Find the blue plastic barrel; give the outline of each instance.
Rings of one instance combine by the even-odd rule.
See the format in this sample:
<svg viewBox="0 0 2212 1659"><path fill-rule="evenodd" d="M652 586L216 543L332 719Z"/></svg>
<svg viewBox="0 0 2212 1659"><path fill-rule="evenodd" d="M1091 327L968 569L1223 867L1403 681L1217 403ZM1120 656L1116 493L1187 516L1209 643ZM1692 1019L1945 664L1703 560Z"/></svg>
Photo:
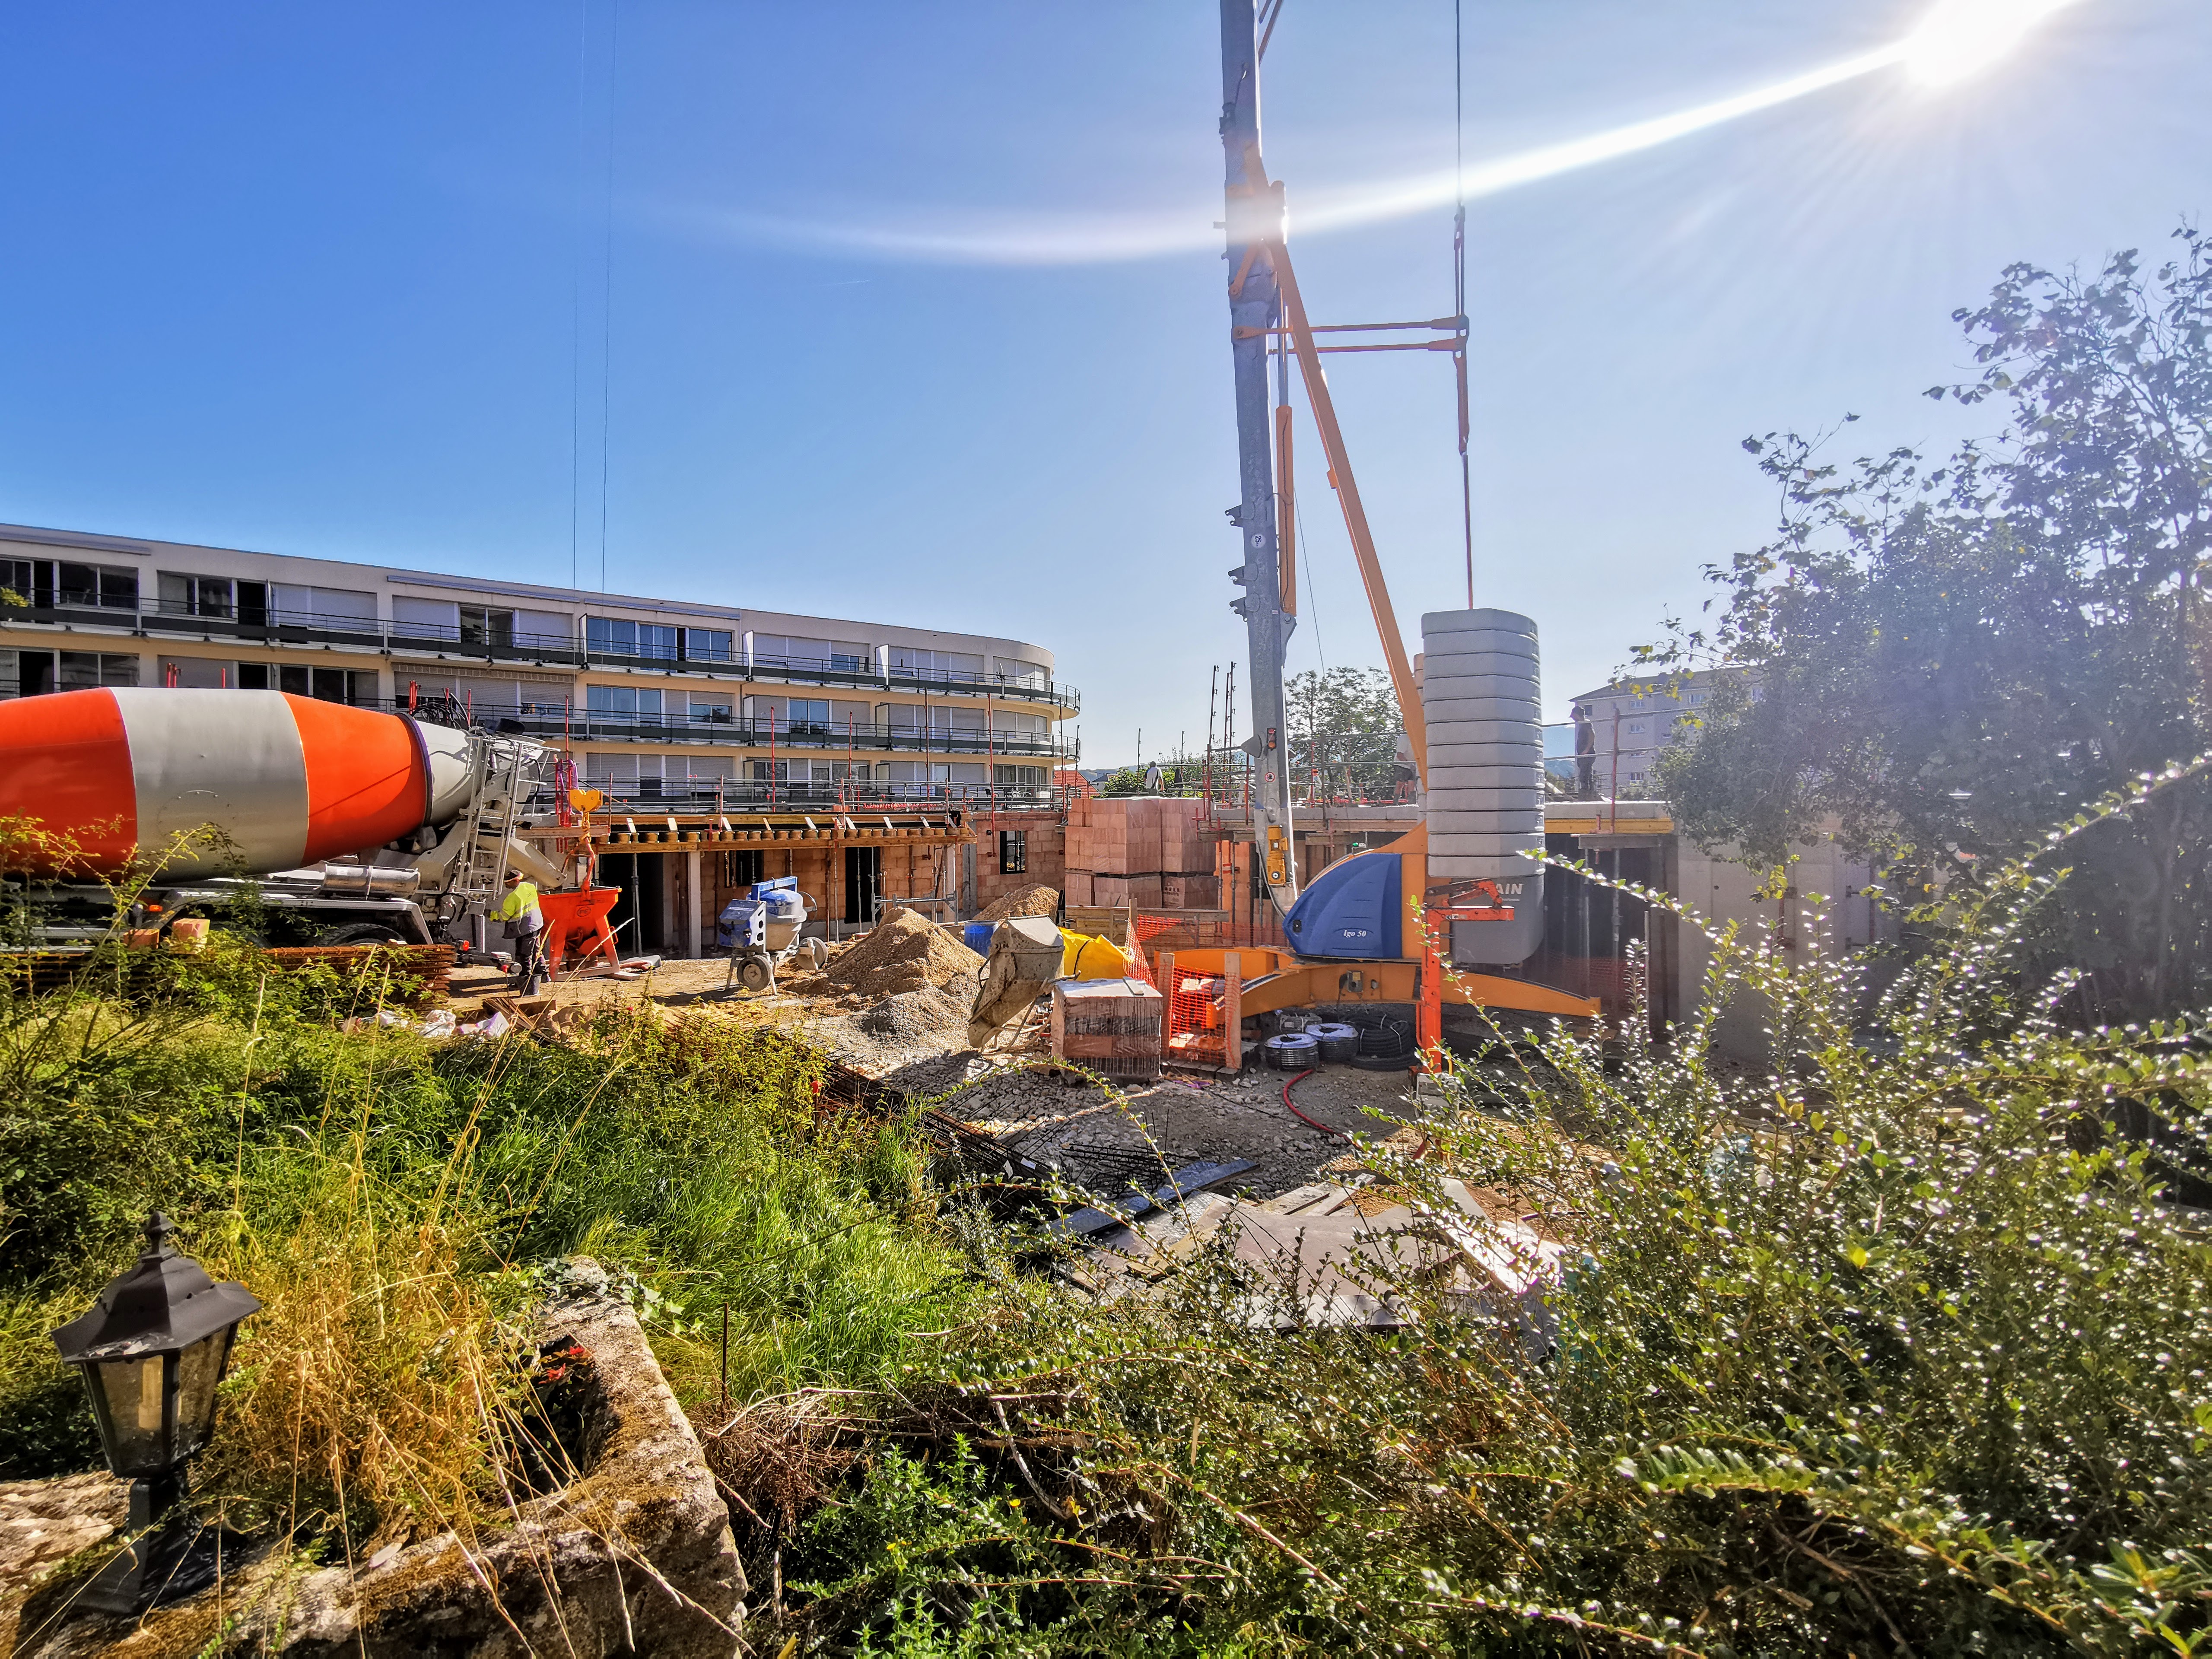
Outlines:
<svg viewBox="0 0 2212 1659"><path fill-rule="evenodd" d="M970 922L963 927L963 942L969 949L981 955L988 955L995 924L988 922Z"/></svg>

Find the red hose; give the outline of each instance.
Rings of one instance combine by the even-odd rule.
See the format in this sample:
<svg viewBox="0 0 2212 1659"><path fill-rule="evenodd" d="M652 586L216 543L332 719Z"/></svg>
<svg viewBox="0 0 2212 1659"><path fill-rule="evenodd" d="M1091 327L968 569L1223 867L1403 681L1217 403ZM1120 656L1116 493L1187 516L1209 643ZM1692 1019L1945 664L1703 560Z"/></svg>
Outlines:
<svg viewBox="0 0 2212 1659"><path fill-rule="evenodd" d="M1310 1068L1285 1081L1282 1091L1282 1098L1285 1108L1302 1121L1328 1134L1347 1139L1352 1138L1344 1132L1314 1120L1297 1108L1291 1099L1291 1091L1295 1083L1312 1075L1317 1068Z"/></svg>

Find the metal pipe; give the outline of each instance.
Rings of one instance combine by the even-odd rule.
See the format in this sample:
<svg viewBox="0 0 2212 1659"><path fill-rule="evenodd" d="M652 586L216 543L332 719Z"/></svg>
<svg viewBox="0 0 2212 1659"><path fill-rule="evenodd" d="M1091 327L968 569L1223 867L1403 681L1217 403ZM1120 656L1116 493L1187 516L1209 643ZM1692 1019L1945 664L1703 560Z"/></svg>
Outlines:
<svg viewBox="0 0 2212 1659"><path fill-rule="evenodd" d="M1421 702L1376 555L1374 542L1311 333L1286 247L1278 240L1268 246L1287 322L1292 331L1310 404L1322 440L1401 709L1417 775L1426 778L1426 728ZM1255 173L1259 173L1256 148L1253 158Z"/></svg>
<svg viewBox="0 0 2212 1659"><path fill-rule="evenodd" d="M1464 329L1464 318L1443 318L1421 322L1384 323L1358 325L1313 325L1309 331L1315 334L1340 331L1385 331L1420 329L1455 331ZM1279 326L1262 331L1249 331L1286 337L1291 331L1287 326ZM1246 331L1233 331L1241 337Z"/></svg>

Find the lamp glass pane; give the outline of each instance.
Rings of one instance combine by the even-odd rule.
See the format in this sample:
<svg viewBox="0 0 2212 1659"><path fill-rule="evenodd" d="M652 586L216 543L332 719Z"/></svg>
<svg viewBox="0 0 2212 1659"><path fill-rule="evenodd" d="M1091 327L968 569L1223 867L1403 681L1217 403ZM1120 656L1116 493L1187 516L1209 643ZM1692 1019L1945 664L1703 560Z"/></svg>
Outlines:
<svg viewBox="0 0 2212 1659"><path fill-rule="evenodd" d="M179 1357L176 1410L179 1456L189 1456L203 1447L210 1431L215 1409L215 1393L222 1371L232 1328L224 1328L185 1347Z"/></svg>
<svg viewBox="0 0 2212 1659"><path fill-rule="evenodd" d="M112 1471L121 1477L161 1469L169 1462L163 1427L162 1399L164 1356L156 1354L137 1359L101 1362L93 1368L106 1402L114 1443L108 1448Z"/></svg>

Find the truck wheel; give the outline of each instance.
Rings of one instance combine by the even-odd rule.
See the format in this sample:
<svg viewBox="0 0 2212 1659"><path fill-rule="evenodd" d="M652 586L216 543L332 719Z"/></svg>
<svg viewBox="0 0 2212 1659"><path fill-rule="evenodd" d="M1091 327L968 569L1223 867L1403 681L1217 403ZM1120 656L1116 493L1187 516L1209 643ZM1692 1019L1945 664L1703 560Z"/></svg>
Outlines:
<svg viewBox="0 0 2212 1659"><path fill-rule="evenodd" d="M406 943L394 930L377 924L357 924L337 929L320 942L328 945L398 945Z"/></svg>
<svg viewBox="0 0 2212 1659"><path fill-rule="evenodd" d="M747 989L757 991L767 988L773 980L769 964L757 959L749 958L742 963L739 975L741 981Z"/></svg>

